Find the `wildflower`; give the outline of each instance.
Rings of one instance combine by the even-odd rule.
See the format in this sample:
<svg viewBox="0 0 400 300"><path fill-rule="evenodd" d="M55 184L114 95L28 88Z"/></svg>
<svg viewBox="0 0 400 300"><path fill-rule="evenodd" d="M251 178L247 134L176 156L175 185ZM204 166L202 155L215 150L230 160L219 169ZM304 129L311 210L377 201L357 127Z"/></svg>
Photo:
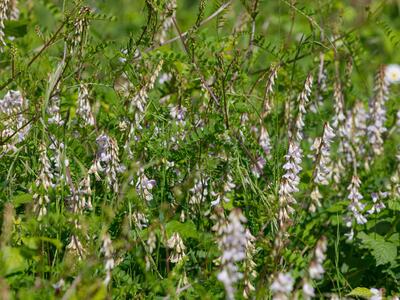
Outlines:
<svg viewBox="0 0 400 300"><path fill-rule="evenodd" d="M167 244L168 248L172 249L172 253L170 255L169 260L173 263L177 263L181 262L186 255L184 251L186 250L186 249L180 236L178 233L174 233L171 237L167 242Z"/></svg>
<svg viewBox="0 0 400 300"><path fill-rule="evenodd" d="M250 297L251 293L255 291L255 287L253 285L252 281L254 281L257 276L257 272L255 271L256 265L256 264L253 259L254 256L256 252L256 249L254 245L255 239L255 238L247 228L246 231L247 240L246 249L246 257L244 260L244 289L243 294L244 298L248 299Z"/></svg>
<svg viewBox="0 0 400 300"><path fill-rule="evenodd" d="M31 127L28 121L25 116L25 112L28 108L29 101L23 97L20 91L16 91L10 90L6 94L2 100L0 100L0 115L2 119L2 124L4 129L0 130L0 137L4 144L1 146L3 151L0 155L1 156L11 151L16 151L17 149L16 145L24 140L29 132Z"/></svg>
<svg viewBox="0 0 400 300"><path fill-rule="evenodd" d="M111 279L111 272L115 265L115 262L113 256L113 252L114 252L111 240L109 234L105 233L102 238L103 244L102 243L101 253L104 253L105 262L104 266L106 274L106 279L105 277L104 283L107 287Z"/></svg>
<svg viewBox="0 0 400 300"><path fill-rule="evenodd" d="M48 123L51 124L55 124L59 126L61 126L65 123L60 114L60 91L59 84L57 84L53 93L49 100L49 104L47 110L47 111L50 116L49 120L48 118Z"/></svg>
<svg viewBox="0 0 400 300"><path fill-rule="evenodd" d="M271 96L273 92L274 85L278 74L279 66L272 66L270 71L268 77L265 88L264 99L263 110L262 117L265 117L271 112L272 108Z"/></svg>
<svg viewBox="0 0 400 300"><path fill-rule="evenodd" d="M189 204L194 205L198 205L204 202L206 198L208 195L208 178L201 177L200 179L196 177L194 180L194 186L190 189L189 190L190 195L191 195L189 199Z"/></svg>
<svg viewBox="0 0 400 300"><path fill-rule="evenodd" d="M263 150L265 155L268 157L269 155L270 157L271 147L270 138L268 132L264 126L262 126L261 129L259 139L259 144Z"/></svg>
<svg viewBox="0 0 400 300"><path fill-rule="evenodd" d="M177 5L176 0L171 0L167 2L165 9L162 13L161 19L162 18L163 20L161 30L156 36L156 41L157 39L161 45L165 42L165 37L166 39L168 29L173 25L173 18L175 18L175 16Z"/></svg>
<svg viewBox="0 0 400 300"><path fill-rule="evenodd" d="M141 230L146 227L148 226L148 222L149 222L145 214L142 213L138 211L137 211L132 214L132 216L134 221L137 228Z"/></svg>
<svg viewBox="0 0 400 300"><path fill-rule="evenodd" d="M396 84L400 83L400 65L396 64L390 64L385 67L385 81L389 84Z"/></svg>
<svg viewBox="0 0 400 300"><path fill-rule="evenodd" d="M311 283L310 279L322 279L323 275L325 271L322 265L325 259L325 253L327 249L327 241L326 237L321 237L317 243L312 261L311 261L307 271L307 275L303 282L303 295L305 299L310 299L315 296L314 288Z"/></svg>
<svg viewBox="0 0 400 300"><path fill-rule="evenodd" d="M261 156L259 156L256 161L257 162L254 162L251 168L251 170L253 174L256 178L259 178L263 172L264 167L266 163L266 160Z"/></svg>
<svg viewBox="0 0 400 300"><path fill-rule="evenodd" d="M221 270L217 277L224 285L226 293L228 299L234 299L234 295L235 291L234 284L238 281L243 278L243 274L239 270L236 264L246 258L246 247L249 237L246 233L245 227L241 224L247 221L239 209L234 209L229 215L228 220L220 229L221 235L218 241L218 245L222 253L221 260L222 269Z"/></svg>
<svg viewBox="0 0 400 300"><path fill-rule="evenodd" d="M211 206L215 206L219 204L220 204L221 200L222 200L227 203L228 202L231 200L226 196L237 186L234 183L232 178L230 174L228 174L227 173L226 178L223 188L223 192L222 190L219 194L213 191L212 190L211 195L217 199L211 202Z"/></svg>
<svg viewBox="0 0 400 300"><path fill-rule="evenodd" d="M2 53L4 50L4 46L6 46L5 39L4 40L5 35L4 30L5 28L4 21L8 19L7 13L9 8L9 4L10 0L4 0L0 1L0 42L1 46L0 47Z"/></svg>
<svg viewBox="0 0 400 300"><path fill-rule="evenodd" d="M170 114L173 119L175 119L177 124L181 124L184 125L185 123L185 115L187 111L188 110L184 107L180 105L176 105L178 106L171 106L170 109Z"/></svg>
<svg viewBox="0 0 400 300"><path fill-rule="evenodd" d="M138 179L136 185L136 189L137 193L141 195L146 201L151 201L153 198L152 190L155 186L156 185L156 181L154 179L150 179L145 175L144 170L143 168L140 168L138 172Z"/></svg>
<svg viewBox="0 0 400 300"><path fill-rule="evenodd" d="M87 174L81 181L79 184L78 192L80 200L80 204L79 205L82 210L86 208L91 209L92 209L92 201L91 203L92 196L92 192L90 184L91 184L90 178L90 174Z"/></svg>
<svg viewBox="0 0 400 300"><path fill-rule="evenodd" d="M272 283L270 288L273 293L273 299L276 300L284 300L289 299L290 293L292 292L294 284L294 281L292 277L289 273L279 273L278 275Z"/></svg>
<svg viewBox="0 0 400 300"><path fill-rule="evenodd" d="M79 259L80 259L84 258L86 251L84 248L77 235L73 234L71 237L70 243L66 246L66 249L72 253L72 254L77 255Z"/></svg>
<svg viewBox="0 0 400 300"><path fill-rule="evenodd" d="M352 212L358 224L364 224L368 221L367 220L362 214L363 209L364 211L365 205L359 201L364 198L363 197L359 192L359 188L361 184L361 183L360 179L356 176L354 175L350 184L348 188L349 192L349 194L348 198L351 202L349 206L350 211Z"/></svg>
<svg viewBox="0 0 400 300"><path fill-rule="evenodd" d="M309 101L309 96L311 95L311 91L313 80L313 78L311 74L309 74L306 79L305 81L303 90L298 97L299 107L297 116L295 122L295 126L293 135L296 140L296 141L300 142L302 140L303 134L304 121L303 119L306 112L306 105ZM291 138L291 133L289 133Z"/></svg>
<svg viewBox="0 0 400 300"><path fill-rule="evenodd" d="M369 143L370 143L374 154L377 155L381 154L383 151L383 141L382 134L387 131L384 125L386 121L386 109L385 104L388 98L389 90L389 86L390 82L385 79L385 69L381 67L376 77L376 83L374 88L375 94L373 99L370 104L370 123L368 127L367 127Z"/></svg>
<svg viewBox="0 0 400 300"><path fill-rule="evenodd" d="M117 173L122 172L124 168L120 163L118 156L119 149L117 143L114 138L112 138L105 134L101 134L96 140L98 146L98 150L96 156L95 161L89 171L90 174L94 173L97 179L100 178L98 173L99 171L105 173L107 182L112 189L117 192L119 187L118 182Z"/></svg>
<svg viewBox="0 0 400 300"><path fill-rule="evenodd" d="M87 85L81 83L78 96L78 101L76 113L79 117L81 117L84 122L85 126L86 125L94 126L95 122L91 109L89 99L89 95Z"/></svg>
<svg viewBox="0 0 400 300"><path fill-rule="evenodd" d="M63 278L62 277L59 281L54 284L52 284L52 286L56 291L56 293L60 293L61 289L65 286L65 282Z"/></svg>
<svg viewBox="0 0 400 300"><path fill-rule="evenodd" d="M298 186L300 179L298 175L301 170L302 169L300 165L301 161L301 152L298 145L294 142L290 142L288 152L285 156L286 162L283 167L286 173L282 176L279 191L279 214L278 218L281 225L290 219L290 215L294 212L292 205L297 203L293 195L294 193L298 191Z"/></svg>
<svg viewBox="0 0 400 300"><path fill-rule="evenodd" d="M170 73L164 73L160 76L159 80L159 84L163 84L171 80L172 78L172 74Z"/></svg>
<svg viewBox="0 0 400 300"><path fill-rule="evenodd" d="M150 77L136 94L130 102L130 110L135 112L135 122L137 126L141 121L147 104L148 92L152 89L153 89L155 82L162 68L163 63L162 59L156 67Z"/></svg>
<svg viewBox="0 0 400 300"><path fill-rule="evenodd" d="M149 270L150 268L150 257L156 247L157 238L153 230L151 230L150 229L148 238L146 242L148 249L148 253L145 257L146 266L146 270Z"/></svg>
<svg viewBox="0 0 400 300"><path fill-rule="evenodd" d="M370 300L380 300L384 299L384 295L382 294L384 294L382 289L371 288L370 291L372 295L369 299Z"/></svg>
<svg viewBox="0 0 400 300"><path fill-rule="evenodd" d="M373 203L373 205L371 209L366 212L369 214L374 214L375 212L378 213L387 206L383 203L381 199L383 198L383 199L388 197L388 193L386 192L380 192L378 193L372 193L371 196Z"/></svg>
<svg viewBox="0 0 400 300"><path fill-rule="evenodd" d="M347 162L353 163L355 158L353 157L352 152L355 152L361 156L366 152L364 138L367 134L367 127L368 115L361 101L357 101L353 109L347 113L347 117L345 122L344 135L345 139L343 141L342 150L346 149L345 152Z"/></svg>
<svg viewBox="0 0 400 300"><path fill-rule="evenodd" d="M52 183L53 175L51 171L51 167L50 162L47 156L46 146L43 144L39 144L40 160L39 158L40 166L40 170L39 175L35 182L35 184L38 189L33 196L34 202L34 210L38 217L38 220L41 220L43 216L47 214L47 206L50 202L48 194L51 187L52 187Z"/></svg>
<svg viewBox="0 0 400 300"><path fill-rule="evenodd" d="M92 10L88 7L82 7L77 15L77 17L72 25L74 29L73 35L72 35L71 39L72 45L71 49L71 53L76 53L74 52L81 50L77 47L81 47L85 40L87 31L89 26L89 18L88 18Z"/></svg>
<svg viewBox="0 0 400 300"><path fill-rule="evenodd" d="M335 135L334 134L333 129L329 126L329 122L324 125L324 129L322 138L317 138L310 149L315 151L315 160L316 166L313 174L315 186L311 194L312 203L310 206L310 211L315 213L316 207L320 207L320 200L322 196L319 191L318 186L319 184L324 185L328 185L329 181L328 180L332 172L330 165L331 165L330 152L330 146Z"/></svg>
<svg viewBox="0 0 400 300"><path fill-rule="evenodd" d="M19 18L20 12L18 8L18 0L9 0L9 19L12 20L18 20Z"/></svg>

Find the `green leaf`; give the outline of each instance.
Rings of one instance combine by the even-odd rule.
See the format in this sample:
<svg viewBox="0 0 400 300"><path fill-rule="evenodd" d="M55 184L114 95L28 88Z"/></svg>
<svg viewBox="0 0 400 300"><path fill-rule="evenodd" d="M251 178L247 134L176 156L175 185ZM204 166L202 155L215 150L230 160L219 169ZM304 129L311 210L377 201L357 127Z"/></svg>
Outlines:
<svg viewBox="0 0 400 300"><path fill-rule="evenodd" d="M196 229L195 225L192 221L188 221L184 223L182 223L176 220L172 220L166 224L166 229L168 237L172 236L173 233L176 232L183 238L191 238L198 239L199 235L199 234Z"/></svg>
<svg viewBox="0 0 400 300"><path fill-rule="evenodd" d="M364 232L360 232L357 236L362 241L363 247L370 250L376 261L377 266L386 264L390 263L394 263L397 257L397 248L396 244L384 240L384 238L378 234L374 233L368 235Z"/></svg>
<svg viewBox="0 0 400 300"><path fill-rule="evenodd" d="M25 194L20 194L12 198L11 202L13 203L14 207L17 207L23 204L30 203L32 200L32 195L28 193L23 193Z"/></svg>
<svg viewBox="0 0 400 300"><path fill-rule="evenodd" d="M372 293L370 290L370 289L363 287L358 287L354 289L346 296L360 297L366 299L370 299L370 296L371 298L373 294Z"/></svg>
<svg viewBox="0 0 400 300"><path fill-rule="evenodd" d="M4 20L5 27L4 31L6 36L21 37L27 34L27 23L25 22L16 21L12 20L6 20L5 22Z"/></svg>
<svg viewBox="0 0 400 300"><path fill-rule="evenodd" d="M400 211L400 200L398 199L391 199L388 201L388 205L391 210Z"/></svg>
<svg viewBox="0 0 400 300"><path fill-rule="evenodd" d="M8 247L3 247L1 252L0 253L1 268L4 275L8 275L17 272L22 271L28 267L28 265L26 261L22 255L21 254L19 249L18 248Z"/></svg>

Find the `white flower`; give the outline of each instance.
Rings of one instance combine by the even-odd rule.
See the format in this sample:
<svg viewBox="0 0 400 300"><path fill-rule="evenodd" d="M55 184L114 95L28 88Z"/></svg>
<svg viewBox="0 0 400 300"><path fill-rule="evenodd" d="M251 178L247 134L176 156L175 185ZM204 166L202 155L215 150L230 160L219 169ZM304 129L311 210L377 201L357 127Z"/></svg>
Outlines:
<svg viewBox="0 0 400 300"><path fill-rule="evenodd" d="M390 84L396 84L400 83L400 65L396 64L390 64L385 67L385 81Z"/></svg>
<svg viewBox="0 0 400 300"><path fill-rule="evenodd" d="M247 221L239 209L234 209L229 215L227 223L223 218L223 209L217 218L218 224L212 229L216 230L219 235L218 241L218 245L222 253L220 260L223 268L216 278L224 284L227 297L227 299L234 299L234 295L235 291L234 284L238 281L243 278L243 275L236 264L246 258L246 250L249 240L253 237L246 230L242 223Z"/></svg>
<svg viewBox="0 0 400 300"><path fill-rule="evenodd" d="M283 293L287 294L291 292L293 289L294 281L292 277L289 273L283 274L285 273L279 273L277 277L274 281L271 286L271 290L274 294L279 293Z"/></svg>
<svg viewBox="0 0 400 300"><path fill-rule="evenodd" d="M370 291L372 295L369 299L370 300L382 300L383 298L382 291L375 288L371 288Z"/></svg>
<svg viewBox="0 0 400 300"><path fill-rule="evenodd" d="M309 282L305 282L303 285L302 291L303 289L303 295L305 299L310 299L310 298L315 296L314 288Z"/></svg>
<svg viewBox="0 0 400 300"><path fill-rule="evenodd" d="M177 263L181 262L186 255L184 251L187 249L183 243L183 241L178 233L174 233L171 238L167 241L167 244L168 248L172 249L172 253L170 255L169 260L173 263Z"/></svg>

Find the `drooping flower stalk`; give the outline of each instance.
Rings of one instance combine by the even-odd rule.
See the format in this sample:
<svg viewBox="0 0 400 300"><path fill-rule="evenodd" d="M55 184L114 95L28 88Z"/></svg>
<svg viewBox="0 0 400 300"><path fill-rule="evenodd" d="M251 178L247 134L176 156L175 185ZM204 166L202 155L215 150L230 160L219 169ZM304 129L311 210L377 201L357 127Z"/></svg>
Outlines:
<svg viewBox="0 0 400 300"><path fill-rule="evenodd" d="M70 50L71 54L80 53L85 42L86 36L88 30L89 24L89 18L88 18L92 10L88 7L84 6L85 7L81 7L79 13L78 13L76 18L71 26L73 27L74 31L71 37L70 36L71 44L71 48Z"/></svg>
<svg viewBox="0 0 400 300"><path fill-rule="evenodd" d="M331 153L330 153L332 141L335 135L332 129L327 122L324 126L322 138L319 137L315 139L314 143L311 148L312 151L315 151L315 155L314 159L315 163L315 168L313 173L313 177L314 187L311 193L311 199L312 201L309 209L311 212L315 212L317 207L321 206L320 200L322 197L318 187L320 185L328 185L330 176L332 172L331 167Z"/></svg>
<svg viewBox="0 0 400 300"><path fill-rule="evenodd" d="M97 180L100 180L99 172L104 173L108 184L113 190L114 192L118 192L119 188L117 174L123 171L124 167L120 163L118 155L119 149L118 145L115 139L103 133L96 140L98 147L98 152L97 152L94 164L90 167L89 173L95 175Z"/></svg>
<svg viewBox="0 0 400 300"><path fill-rule="evenodd" d="M272 283L270 288L273 294L273 300L289 300L292 292L293 291L294 281L290 273L278 273L278 275L277 275Z"/></svg>
<svg viewBox="0 0 400 300"><path fill-rule="evenodd" d="M345 121L346 119L344 111L345 104L341 81L339 71L338 62L336 62L336 76L334 84L334 106L335 114L332 121L332 126L336 133L339 143L338 152L339 154L337 158L334 162L332 168L333 172L333 176L335 183L339 184L344 170L344 165L342 157L345 157L349 150L345 141L346 134L345 129Z"/></svg>
<svg viewBox="0 0 400 300"><path fill-rule="evenodd" d="M306 276L303 280L303 286L302 290L304 299L311 299L315 296L315 292L311 280L319 280L323 278L325 271L323 267L323 263L326 257L325 253L327 249L327 241L326 237L321 237L317 243L316 247L314 251L314 255L312 260L309 265Z"/></svg>
<svg viewBox="0 0 400 300"><path fill-rule="evenodd" d="M155 38L155 40L162 44L164 43L167 35L168 30L172 27L173 23L173 18L176 18L175 17L177 6L176 0L171 0L166 3L166 6L164 11L163 11L161 15L162 23L161 29L157 34Z"/></svg>
<svg viewBox="0 0 400 300"><path fill-rule="evenodd" d="M256 268L256 264L253 259L256 253L256 249L254 244L255 240L255 238L247 228L246 231L247 240L246 249L246 257L243 264L244 266L244 284L243 297L246 299L250 298L251 295L255 290L253 283L257 276Z"/></svg>
<svg viewBox="0 0 400 300"><path fill-rule="evenodd" d="M9 0L9 8L10 20L18 20L20 15L20 12L18 8L18 0Z"/></svg>
<svg viewBox="0 0 400 300"><path fill-rule="evenodd" d="M88 88L86 84L81 84L79 90L78 97L76 114L83 120L84 126L94 126L95 124L95 120L93 115L92 112L89 100L89 95Z"/></svg>
<svg viewBox="0 0 400 300"><path fill-rule="evenodd" d="M235 183L234 183L231 175L229 174L227 174L224 182L222 191L218 193L214 191L211 192L211 196L216 198L215 200L211 202L211 206L215 206L220 204L222 199L225 203L228 203L230 200L228 194L236 187Z"/></svg>
<svg viewBox="0 0 400 300"><path fill-rule="evenodd" d="M172 252L169 257L169 261L173 263L180 263L186 255L185 252L186 248L184 244L182 239L179 234L175 232L167 242L167 244L168 248L172 249Z"/></svg>
<svg viewBox="0 0 400 300"><path fill-rule="evenodd" d="M40 166L40 171L38 176L35 182L36 190L33 196L34 204L34 211L39 221L47 214L47 207L50 202L49 193L50 189L53 185L52 186L53 175L51 171L51 166L47 154L46 146L44 144L40 144L39 147L40 156L39 160Z"/></svg>
<svg viewBox="0 0 400 300"><path fill-rule="evenodd" d="M103 243L102 244L101 252L102 254L103 252L105 261L104 265L105 273L106 271L106 276L104 280L104 284L107 286L111 280L112 271L115 265L115 261L113 257L114 253L114 248L113 250L112 242L108 233L105 233L102 238Z"/></svg>
<svg viewBox="0 0 400 300"><path fill-rule="evenodd" d="M4 29L5 29L4 21L8 19L8 17L7 13L9 9L9 6L10 0L1 0L0 3L0 45L0 51L2 52L4 51L4 47L6 46Z"/></svg>
<svg viewBox="0 0 400 300"><path fill-rule="evenodd" d="M345 234L349 240L352 240L354 235L354 231L352 227L353 223L353 218L357 224L366 224L367 220L363 213L365 206L366 205L360 201L364 198L359 191L361 185L361 181L357 175L353 175L350 185L348 187L349 193L348 198L350 201L350 205L349 203L348 208L350 215L346 219L346 226L351 229L350 233Z"/></svg>
<svg viewBox="0 0 400 300"><path fill-rule="evenodd" d="M49 100L49 105L48 103L47 111L50 117L49 116L48 123L51 124L55 124L59 126L60 126L64 125L64 121L61 116L60 111L60 83L58 83L55 88Z"/></svg>
<svg viewBox="0 0 400 300"><path fill-rule="evenodd" d="M286 163L284 164L283 169L285 170L285 174L282 176L279 191L279 211L278 220L281 226L290 220L290 216L294 211L293 205L297 203L293 195L294 193L298 192L298 186L300 179L298 174L302 169L300 165L302 160L302 155L298 145L293 142L289 142L289 147L288 152L285 156Z"/></svg>
<svg viewBox="0 0 400 300"><path fill-rule="evenodd" d="M246 248L249 236L246 233L246 228L242 225L248 221L242 214L240 209L233 209L229 215L227 222L219 228L221 235L218 239L218 244L219 248L222 253L220 260L222 268L217 277L224 285L227 299L234 299L235 289L235 285L239 280L243 278L243 275L236 264L246 259Z"/></svg>
<svg viewBox="0 0 400 300"><path fill-rule="evenodd" d="M2 142L0 156L1 157L11 151L17 151L17 144L21 143L26 137L30 130L31 126L29 121L25 115L28 109L28 100L23 97L20 91L9 90L6 94L3 99L0 100L0 116L2 123L2 130L0 130L0 138Z"/></svg>

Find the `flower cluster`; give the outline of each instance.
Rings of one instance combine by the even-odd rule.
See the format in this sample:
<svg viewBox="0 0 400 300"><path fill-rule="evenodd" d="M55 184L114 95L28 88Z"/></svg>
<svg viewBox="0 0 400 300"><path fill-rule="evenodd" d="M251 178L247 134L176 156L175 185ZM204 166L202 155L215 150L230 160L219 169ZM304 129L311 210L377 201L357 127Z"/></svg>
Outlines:
<svg viewBox="0 0 400 300"><path fill-rule="evenodd" d="M89 125L90 126L94 126L95 124L95 120L93 115L92 112L89 100L89 95L88 88L86 84L81 84L80 87L78 95L77 108L76 113L83 121L85 126Z"/></svg>
<svg viewBox="0 0 400 300"><path fill-rule="evenodd" d="M298 186L300 179L298 174L302 169L300 165L302 160L301 155L301 151L298 145L294 142L290 142L288 152L285 156L286 162L283 167L285 173L282 177L280 186L279 191L279 214L278 218L281 226L285 223L290 220L290 216L294 211L292 205L297 203L293 195L294 193L298 191Z"/></svg>
<svg viewBox="0 0 400 300"><path fill-rule="evenodd" d="M231 200L228 198L228 194L236 187L235 183L234 183L231 175L227 173L226 178L223 186L223 190L222 191L218 193L214 191L211 192L211 196L216 197L216 199L215 200L211 202L211 206L215 206L220 204L221 200L227 203L228 202Z"/></svg>
<svg viewBox="0 0 400 300"><path fill-rule="evenodd" d="M377 193L372 193L371 196L373 203L372 207L366 212L369 214L379 213L382 209L386 208L386 207L382 200L383 199L387 198L389 195L389 193L385 192L379 192Z"/></svg>
<svg viewBox="0 0 400 300"><path fill-rule="evenodd" d="M171 0L166 3L166 7L161 18L163 19L162 25L160 30L155 38L155 39L159 41L160 44L163 44L167 35L168 30L173 24L173 18L175 18L175 14L177 6L176 0Z"/></svg>
<svg viewBox="0 0 400 300"><path fill-rule="evenodd" d="M60 111L60 84L58 83L55 88L49 100L49 105L48 103L47 111L50 117L49 116L48 123L51 124L55 124L59 126L60 126L64 125L64 121L61 116ZM78 105L78 109L79 109L80 105L79 103Z"/></svg>
<svg viewBox="0 0 400 300"><path fill-rule="evenodd" d="M138 172L138 178L136 184L136 189L137 193L143 197L146 201L150 201L153 199L152 190L155 186L157 182L153 179L149 179L146 175L143 168L140 168Z"/></svg>
<svg viewBox="0 0 400 300"><path fill-rule="evenodd" d="M102 238L103 243L101 249L101 253L103 253L104 254L105 262L104 266L106 274L106 278L104 279L104 283L107 287L111 279L111 272L115 265L115 262L113 256L113 252L114 252L111 239L110 238L109 234L105 233Z"/></svg>
<svg viewBox="0 0 400 300"><path fill-rule="evenodd" d="M17 91L10 90L0 101L0 115L2 119L2 128L0 131L0 136L2 143L0 157L9 152L10 151L17 151L16 145L24 140L31 128L29 120L27 120L25 116L25 112L28 108L28 100L22 96L21 92Z"/></svg>
<svg viewBox="0 0 400 300"><path fill-rule="evenodd" d="M98 181L100 180L99 171L105 173L107 181L110 187L117 193L119 186L118 182L117 173L122 172L124 168L120 163L118 155L119 150L118 145L115 139L105 134L101 134L96 140L98 147L96 158L94 164L90 167L89 173L94 173Z"/></svg>
<svg viewBox="0 0 400 300"><path fill-rule="evenodd" d="M314 253L314 257L309 266L308 271L308 276L303 282L303 295L304 299L309 299L315 296L314 289L309 279L322 279L323 275L325 271L323 267L323 263L326 257L325 253L327 249L327 241L326 237L321 237L316 246Z"/></svg>
<svg viewBox="0 0 400 300"><path fill-rule="evenodd" d="M246 258L246 250L249 238L249 234L246 234L246 230L242 223L247 222L247 219L242 214L240 209L234 209L229 215L227 222L220 229L221 235L218 240L218 245L222 253L221 260L222 269L216 278L224 284L227 297L227 299L234 299L235 290L234 286L236 282L243 278L243 275L236 264Z"/></svg>
<svg viewBox="0 0 400 300"><path fill-rule="evenodd" d="M370 143L374 154L377 155L381 154L383 150L383 141L382 134L387 131L385 126L386 118L386 108L385 104L388 98L389 92L389 86L390 82L386 76L385 68L382 66L377 75L376 79L375 92L375 96L370 104L370 123L368 127L367 126L369 143Z"/></svg>
<svg viewBox="0 0 400 300"><path fill-rule="evenodd" d="M190 189L189 190L190 196L189 203L193 206L203 203L208 195L208 178L201 176L200 177L196 177L194 180L194 186Z"/></svg>
<svg viewBox="0 0 400 300"><path fill-rule="evenodd" d="M2 53L4 49L4 46L6 46L4 29L5 29L4 21L8 19L8 15L7 15L9 7L10 0L4 0L0 1L0 41L1 46L0 48Z"/></svg>
<svg viewBox="0 0 400 300"><path fill-rule="evenodd" d="M348 198L350 201L348 208L352 215L346 219L346 226L350 228L352 227L352 216L356 220L357 224L366 224L367 220L363 213L365 206L361 201L364 197L360 194L359 190L361 183L361 181L357 175L353 175L350 185L348 187L349 193ZM354 232L352 228L350 233L346 234L349 240L353 240Z"/></svg>
<svg viewBox="0 0 400 300"><path fill-rule="evenodd" d="M33 195L34 205L34 210L39 220L43 219L43 216L47 214L47 206L50 202L49 195L49 190L53 187L52 183L53 175L51 171L51 166L47 154L46 146L44 144L40 144L39 148L40 156L39 162L41 167L40 172L35 182L37 190Z"/></svg>
<svg viewBox="0 0 400 300"><path fill-rule="evenodd" d="M92 10L88 7L82 7L77 15L77 17L74 21L72 25L74 29L73 35L71 37L71 54L78 52L82 49L80 48L85 40L87 31L89 26L89 19L88 17Z"/></svg>
<svg viewBox="0 0 400 300"><path fill-rule="evenodd" d="M246 245L246 257L243 264L244 266L244 286L243 295L246 299L250 298L252 292L256 291L255 290L253 283L257 276L256 268L256 264L253 259L253 258L256 253L256 249L254 244L256 239L255 238L251 233L249 229L246 229L247 244Z"/></svg>
<svg viewBox="0 0 400 300"><path fill-rule="evenodd" d="M319 191L318 185L328 185L330 176L332 172L331 167L331 163L330 152L331 144L335 135L332 129L327 122L324 127L322 138L316 138L311 148L312 151L315 151L315 163L316 165L314 170L313 179L315 186L311 194L311 198L312 202L309 208L311 212L315 212L316 208L320 206L320 200L322 196Z"/></svg>
<svg viewBox="0 0 400 300"><path fill-rule="evenodd" d="M181 262L186 255L185 252L186 248L179 234L175 232L167 242L167 244L168 248L172 249L172 253L170 254L169 259L172 263L177 263Z"/></svg>
<svg viewBox="0 0 400 300"><path fill-rule="evenodd" d="M274 280L270 288L273 293L273 300L288 300L293 289L294 284L294 280L291 275L292 274L286 273L279 273Z"/></svg>

